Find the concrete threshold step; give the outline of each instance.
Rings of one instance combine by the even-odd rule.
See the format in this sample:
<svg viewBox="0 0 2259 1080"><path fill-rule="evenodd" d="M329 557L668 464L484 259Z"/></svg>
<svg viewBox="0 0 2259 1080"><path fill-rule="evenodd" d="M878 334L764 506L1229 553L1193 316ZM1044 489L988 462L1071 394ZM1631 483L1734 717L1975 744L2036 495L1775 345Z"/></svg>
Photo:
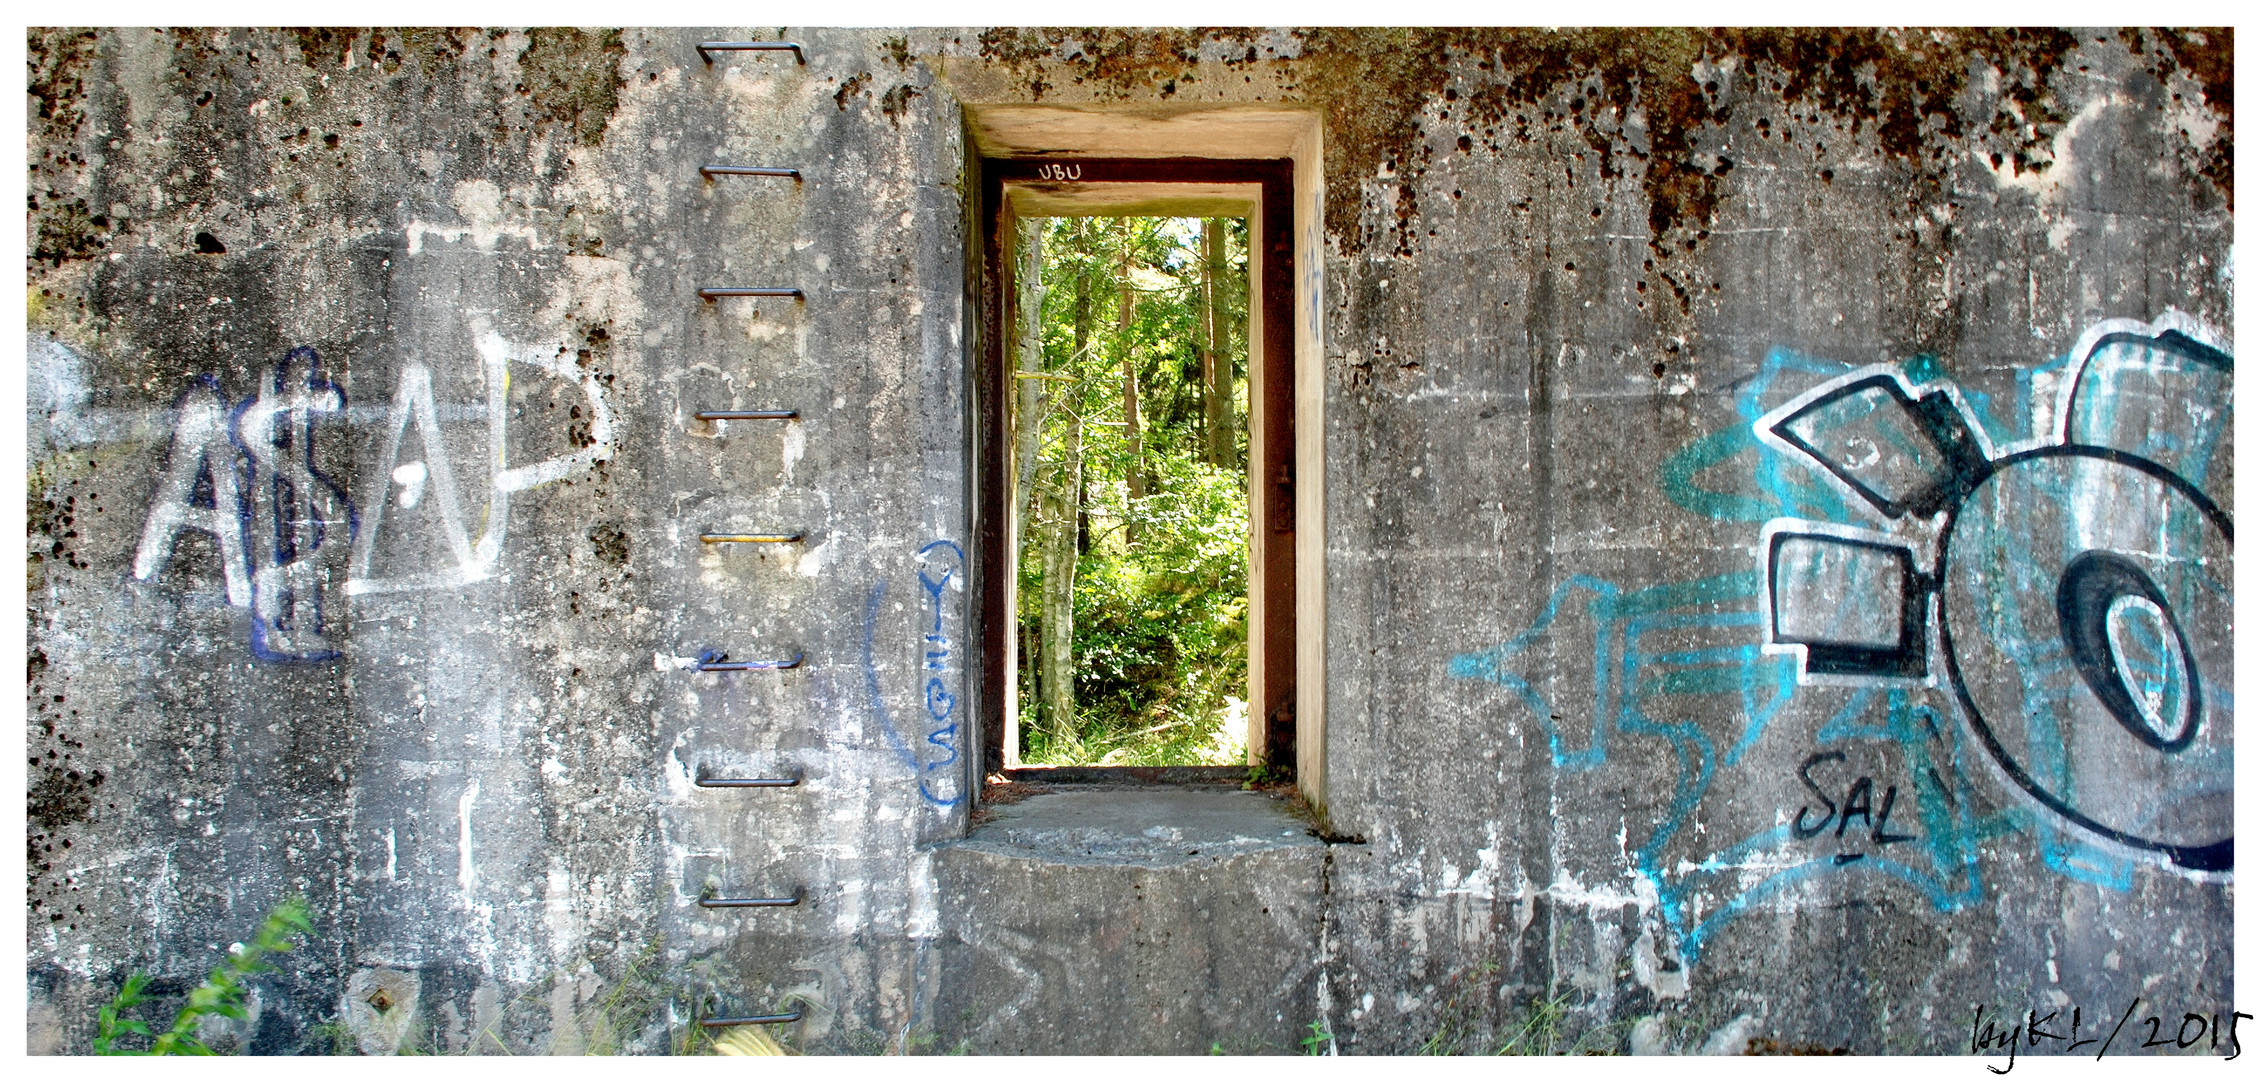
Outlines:
<svg viewBox="0 0 2259 1080"><path fill-rule="evenodd" d="M975 1053L1198 1054L1220 1045L1235 1053L1292 1052L1314 1010L1328 848L1280 799L1231 789L1133 784L1046 792L990 808L995 816L959 840L934 847L931 864L939 894L936 1018L951 1046L961 1039Z"/></svg>

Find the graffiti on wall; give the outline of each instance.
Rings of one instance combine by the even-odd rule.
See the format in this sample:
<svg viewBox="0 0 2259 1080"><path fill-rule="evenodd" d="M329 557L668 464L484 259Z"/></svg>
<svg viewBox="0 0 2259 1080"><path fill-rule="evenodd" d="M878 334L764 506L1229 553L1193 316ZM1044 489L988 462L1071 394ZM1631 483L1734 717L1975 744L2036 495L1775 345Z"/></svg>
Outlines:
<svg viewBox="0 0 2259 1080"><path fill-rule="evenodd" d="M882 689L882 668L877 658L878 618L888 587L883 580L874 586L866 603L863 660L868 702L895 754L916 779L920 796L933 806L952 807L963 802L966 791L960 739L962 720L958 695L951 687L962 623L961 605L948 602L947 592L964 590L965 556L960 546L944 538L928 543L916 553L916 573L920 588L916 634L919 658L916 668L921 712L916 729L906 732L896 721Z"/></svg>
<svg viewBox="0 0 2259 1080"><path fill-rule="evenodd" d="M253 395L232 408L216 377L205 375L178 399L167 467L157 484L132 568L136 579L153 580L169 562L180 531L208 533L218 547L228 603L250 609L250 647L257 658L276 661L323 661L340 655L328 642L317 552L339 531L349 540L360 531L358 513L342 486L315 467L316 421L343 413L344 393L324 376L317 350L303 347L291 350Z"/></svg>
<svg viewBox="0 0 2259 1080"><path fill-rule="evenodd" d="M1877 526L1856 528L1783 516L1764 525L1759 550L1768 585L1760 595L1766 649L1794 656L1801 681L1943 683L1997 773L2062 823L2100 841L2195 871L2232 870L2232 621L2232 520L2203 487L2230 414L2232 360L2175 318L2155 326L2117 319L2088 331L2062 384L2053 433L1996 449L1952 383L1911 381L1898 369L1863 369L1823 383L1757 420L1757 437L1839 487Z"/></svg>
<svg viewBox="0 0 2259 1080"><path fill-rule="evenodd" d="M386 514L382 503L372 507L366 532L355 541L347 595L448 587L484 581L494 574L508 530L510 496L589 470L613 453L614 423L597 376L576 370L570 351L521 346L488 331L475 339L486 383L489 472L484 502L467 515L468 501L456 483L442 442L429 369L413 361L403 368L386 425L387 435L372 475L400 486L395 500L403 510L413 508L429 492L446 538L446 558L426 571L385 578L372 577L369 569ZM520 363L581 385L589 411L586 445L573 452L514 467L507 463L509 364ZM413 424L422 450L421 457L404 466L399 463L403 437Z"/></svg>
<svg viewBox="0 0 2259 1080"><path fill-rule="evenodd" d="M413 361L401 369L380 452L358 490L379 492L363 511L340 482L315 466L317 431L346 414L345 394L325 374L316 349L292 349L252 396L233 406L216 376L202 375L176 402L166 465L155 487L132 567L137 580L156 581L168 565L181 532L205 533L218 551L228 604L251 609L250 648L263 661L335 660L324 596L336 560L321 553L345 551L345 596L458 586L494 576L508 530L510 496L589 470L613 453L616 428L599 379L574 367L570 353L520 345L487 331L475 338L486 388L487 486L479 503L465 497L443 438L430 368ZM578 384L586 398L586 429L576 450L526 465L509 465L509 377L514 362ZM371 566L386 534L385 520L428 501L442 536L437 563L415 572L377 576ZM413 427L417 450L403 463L403 438Z"/></svg>
<svg viewBox="0 0 2259 1080"><path fill-rule="evenodd" d="M1736 396L1742 422L1694 442L1664 465L1661 484L1675 502L1707 517L1758 524L1753 570L1637 588L1579 575L1558 585L1528 629L1494 648L1453 657L1450 674L1502 687L1543 729L1556 769L1659 768L1672 781L1656 796L1649 825L1628 818L1626 852L1688 963L1720 927L1794 885L1828 874L1871 873L1916 890L1941 912L1983 900L1979 846L2011 832L2030 836L2048 868L2071 878L2125 890L2140 860L2206 875L2232 869L2231 525L2222 492L2232 393L2230 357L2193 321L2171 314L2155 323L2099 324L2064 358L2018 372L2014 400L1999 402L1946 380L1933 361L1856 369L1776 349ZM1793 794L1771 826L1725 831L1733 799L1711 800L1722 776L1753 771L1751 785ZM1555 674L1576 656L1589 657L1589 688ZM1817 384L1780 402L1790 383Z"/></svg>

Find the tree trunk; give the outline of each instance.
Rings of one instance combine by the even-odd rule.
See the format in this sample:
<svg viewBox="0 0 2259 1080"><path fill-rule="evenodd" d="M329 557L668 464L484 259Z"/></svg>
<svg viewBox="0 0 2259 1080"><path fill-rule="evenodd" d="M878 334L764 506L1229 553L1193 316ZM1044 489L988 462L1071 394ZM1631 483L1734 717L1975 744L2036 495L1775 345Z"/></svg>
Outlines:
<svg viewBox="0 0 2259 1080"><path fill-rule="evenodd" d="M1015 556L1022 552L1025 532L1034 507L1032 501L1044 410L1044 379L1017 377L1015 483L1012 547ZM1042 245L1044 221L1038 220L1022 230L1017 281L1020 301L1017 356L1019 373L1036 374L1043 370L1042 333L1042 310L1046 289L1042 279L1044 263Z"/></svg>
<svg viewBox="0 0 2259 1080"><path fill-rule="evenodd" d="M1220 310L1225 291L1221 282L1224 272L1224 222L1213 218L1202 223L1204 257L1201 270L1202 328L1205 334L1203 353L1206 458L1212 465L1230 466L1235 444L1230 426L1232 398L1231 361L1227 354L1229 325Z"/></svg>
<svg viewBox="0 0 2259 1080"><path fill-rule="evenodd" d="M1045 477L1039 499L1045 506L1042 524L1044 557L1042 599L1041 683L1046 717L1055 732L1071 731L1075 725L1073 596L1079 552L1082 437L1080 417L1069 409L1067 431L1057 462ZM1091 324L1091 299L1088 275L1077 273L1074 284L1073 316L1073 355L1078 361L1087 345ZM1086 238L1078 222L1077 238Z"/></svg>
<svg viewBox="0 0 2259 1080"><path fill-rule="evenodd" d="M1135 300L1129 276L1131 240L1134 235L1135 221L1123 218L1124 234L1118 273L1120 285L1117 340L1120 353L1128 464L1125 470L1129 505L1125 509L1124 536L1125 544L1135 545L1139 532L1135 519L1139 502L1146 494L1142 463L1142 439L1138 406L1138 382L1130 334L1135 312Z"/></svg>
<svg viewBox="0 0 2259 1080"><path fill-rule="evenodd" d="M1041 690L1047 724L1056 732L1072 731L1075 722L1073 590L1078 560L1075 495L1079 487L1079 423L1069 419L1069 434L1062 449L1064 460L1054 468L1039 499L1046 509L1041 523L1043 556L1041 640L1038 647Z"/></svg>

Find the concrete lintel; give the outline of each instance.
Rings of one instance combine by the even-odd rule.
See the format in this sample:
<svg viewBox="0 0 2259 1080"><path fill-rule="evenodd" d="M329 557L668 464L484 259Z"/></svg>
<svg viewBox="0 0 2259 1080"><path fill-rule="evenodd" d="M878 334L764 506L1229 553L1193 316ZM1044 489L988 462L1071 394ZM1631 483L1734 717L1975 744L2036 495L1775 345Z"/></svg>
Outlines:
<svg viewBox="0 0 2259 1080"><path fill-rule="evenodd" d="M988 156L1055 156L1071 158L1136 157L1188 157L1234 159L1282 159L1294 156L1305 136L1320 124L1317 110L1258 106L1148 106L1132 108L1085 108L1021 104L969 105L964 106L978 152Z"/></svg>
<svg viewBox="0 0 2259 1080"><path fill-rule="evenodd" d="M1259 183L1216 183L1212 184L1109 182L1029 183L1007 183L1004 191L1017 217L1165 216L1170 217L1246 217L1253 213L1260 194Z"/></svg>

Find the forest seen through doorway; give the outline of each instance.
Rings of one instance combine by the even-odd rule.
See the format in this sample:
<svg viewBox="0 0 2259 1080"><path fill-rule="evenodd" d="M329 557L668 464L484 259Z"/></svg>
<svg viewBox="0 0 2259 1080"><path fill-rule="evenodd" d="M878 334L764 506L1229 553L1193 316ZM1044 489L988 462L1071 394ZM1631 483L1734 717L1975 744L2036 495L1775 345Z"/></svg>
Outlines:
<svg viewBox="0 0 2259 1080"><path fill-rule="evenodd" d="M1236 218L1054 217L1019 222L1016 275L1021 291L1013 355L1012 433L1019 762L1033 766L1236 766L1247 761L1248 532L1247 433L1248 256L1246 223Z"/></svg>

